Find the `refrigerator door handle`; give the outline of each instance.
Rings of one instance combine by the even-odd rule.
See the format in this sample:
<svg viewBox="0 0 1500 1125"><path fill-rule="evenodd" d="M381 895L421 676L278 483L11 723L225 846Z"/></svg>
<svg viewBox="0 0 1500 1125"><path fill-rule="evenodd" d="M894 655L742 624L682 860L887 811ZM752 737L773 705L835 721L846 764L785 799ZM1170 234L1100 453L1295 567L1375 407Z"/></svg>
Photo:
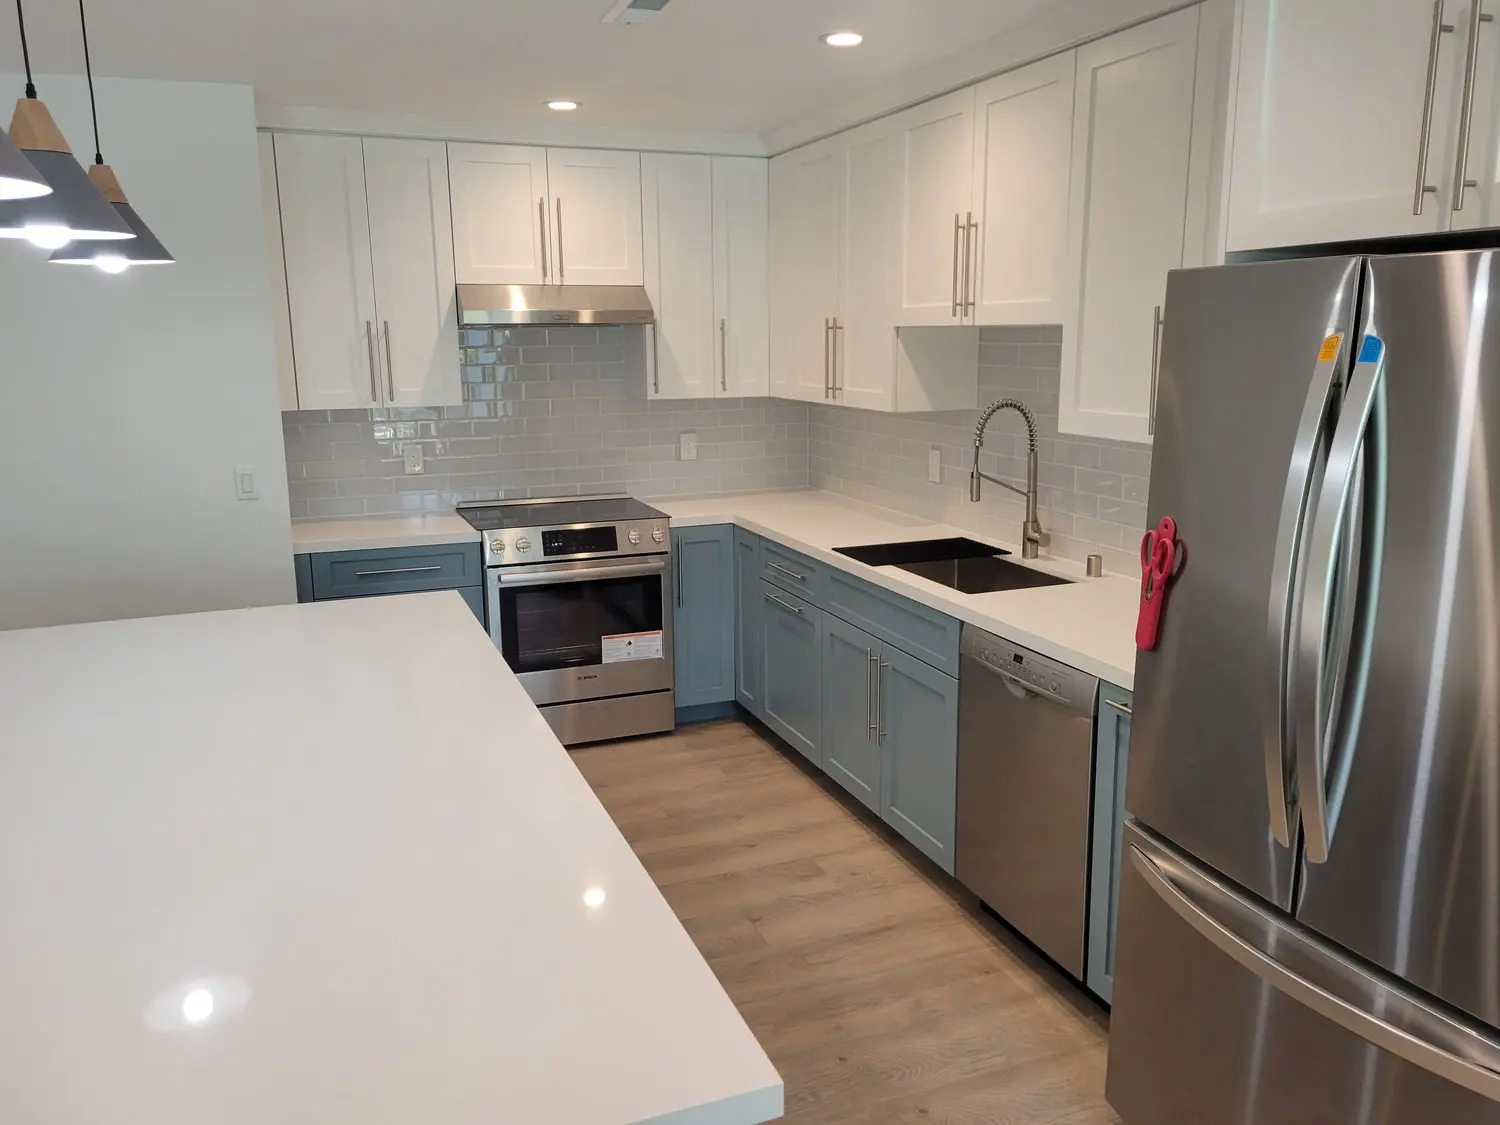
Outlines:
<svg viewBox="0 0 1500 1125"><path fill-rule="evenodd" d="M1330 446L1314 516L1299 620L1294 688L1299 803L1305 832L1305 854L1310 863L1326 863L1349 774L1367 684L1375 610L1378 597L1386 502L1386 466L1385 345L1377 335L1364 334ZM1350 615L1343 645L1330 666L1329 624L1333 614ZM1357 569L1340 553L1359 548Z"/></svg>
<svg viewBox="0 0 1500 1125"><path fill-rule="evenodd" d="M1290 639L1294 606L1299 596L1297 562L1306 539L1310 494L1329 416L1336 398L1344 333L1327 335L1320 348L1294 442L1279 518L1271 577L1266 634L1273 654L1265 710L1264 755L1271 830L1277 842L1287 848L1293 843L1293 777L1291 771L1293 732L1289 728L1289 697L1292 666Z"/></svg>
<svg viewBox="0 0 1500 1125"><path fill-rule="evenodd" d="M1491 1100L1500 1101L1500 1042L1466 1021L1439 1011L1386 979L1358 965L1264 909L1176 858L1136 830L1128 833L1127 854L1130 865L1167 907L1223 954L1294 1001L1324 1017L1355 1036L1418 1067Z"/></svg>

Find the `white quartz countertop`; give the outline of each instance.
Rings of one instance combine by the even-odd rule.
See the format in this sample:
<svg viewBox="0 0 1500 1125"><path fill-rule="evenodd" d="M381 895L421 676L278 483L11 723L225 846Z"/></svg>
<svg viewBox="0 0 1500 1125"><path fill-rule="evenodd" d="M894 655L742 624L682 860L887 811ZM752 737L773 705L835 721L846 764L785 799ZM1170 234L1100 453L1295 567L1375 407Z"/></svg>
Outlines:
<svg viewBox="0 0 1500 1125"><path fill-rule="evenodd" d="M454 512L339 519L301 520L292 522L292 540L295 553L312 553L479 542L480 533Z"/></svg>
<svg viewBox="0 0 1500 1125"><path fill-rule="evenodd" d="M10 1125L565 1125L653 1122L747 1125L780 1116L784 1091L777 1073L649 877L457 593L442 592L0 633L0 1120Z"/></svg>
<svg viewBox="0 0 1500 1125"><path fill-rule="evenodd" d="M674 526L733 523L947 614L1132 691L1136 653L1134 636L1140 588L1136 578L1114 575L1088 580L1081 565L1065 560L1022 561L1017 545L877 509L828 492L807 490L729 495L704 499L658 500L650 502L669 515ZM835 553L833 548L963 535L1012 550L1014 562L1036 566L1072 580L1071 584L983 594L965 594L893 567L871 567Z"/></svg>

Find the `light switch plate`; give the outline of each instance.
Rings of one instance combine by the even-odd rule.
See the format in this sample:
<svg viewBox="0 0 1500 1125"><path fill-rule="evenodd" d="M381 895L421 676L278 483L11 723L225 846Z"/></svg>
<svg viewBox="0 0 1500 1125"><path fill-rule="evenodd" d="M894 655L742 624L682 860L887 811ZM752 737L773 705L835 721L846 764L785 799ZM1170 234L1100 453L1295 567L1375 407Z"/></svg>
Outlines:
<svg viewBox="0 0 1500 1125"><path fill-rule="evenodd" d="M424 464L423 447L417 442L403 444L403 454L404 470L407 475L424 473Z"/></svg>
<svg viewBox="0 0 1500 1125"><path fill-rule="evenodd" d="M235 465L234 472L235 495L238 500L252 500L260 498L256 478L256 467L252 465Z"/></svg>
<svg viewBox="0 0 1500 1125"><path fill-rule="evenodd" d="M681 432L679 446L680 461L696 461L698 454L698 444L696 431Z"/></svg>
<svg viewBox="0 0 1500 1125"><path fill-rule="evenodd" d="M928 465L928 481L934 483L941 483L942 477L941 472L942 458L940 446L931 446L929 450Z"/></svg>

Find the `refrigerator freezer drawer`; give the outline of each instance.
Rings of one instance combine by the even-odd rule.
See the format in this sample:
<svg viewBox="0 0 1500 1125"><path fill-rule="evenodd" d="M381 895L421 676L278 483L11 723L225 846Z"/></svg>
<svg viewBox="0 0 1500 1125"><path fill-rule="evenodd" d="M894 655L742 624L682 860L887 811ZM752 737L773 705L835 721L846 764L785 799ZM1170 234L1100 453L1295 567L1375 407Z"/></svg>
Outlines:
<svg viewBox="0 0 1500 1125"><path fill-rule="evenodd" d="M1355 1120L1397 1125L1498 1125L1500 1116L1500 1033L1440 1008L1425 997L1370 971L1170 850L1132 824L1127 826L1107 1096L1127 1125L1191 1122L1195 1125L1344 1125Z"/></svg>

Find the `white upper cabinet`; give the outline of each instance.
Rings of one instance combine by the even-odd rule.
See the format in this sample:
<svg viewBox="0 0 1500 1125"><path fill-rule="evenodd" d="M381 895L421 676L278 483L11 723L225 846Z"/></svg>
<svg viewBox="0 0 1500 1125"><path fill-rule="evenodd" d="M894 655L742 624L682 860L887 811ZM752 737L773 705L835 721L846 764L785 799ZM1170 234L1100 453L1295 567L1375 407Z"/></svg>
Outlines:
<svg viewBox="0 0 1500 1125"><path fill-rule="evenodd" d="M1458 119L1471 26L1469 0L1446 0L1436 7L1429 0L1243 0L1228 223L1227 249L1237 250L1438 232L1449 226L1461 123ZM1480 30L1480 51L1492 59L1499 44L1492 23Z"/></svg>
<svg viewBox="0 0 1500 1125"><path fill-rule="evenodd" d="M551 281L576 285L642 285L644 280L640 154L631 152L549 149L547 155L548 178L551 200Z"/></svg>
<svg viewBox="0 0 1500 1125"><path fill-rule="evenodd" d="M483 144L448 144L448 154L457 281L464 283L489 284L541 284L549 281L546 239L549 210L547 155L545 148Z"/></svg>
<svg viewBox="0 0 1500 1125"><path fill-rule="evenodd" d="M1195 8L1173 13L1078 49L1069 214L1069 269L1058 421L1063 432L1149 443L1167 271L1183 265L1191 213L1202 217L1205 207L1189 202L1194 193L1206 194L1206 177L1192 163L1207 164L1207 151L1194 154L1195 103L1201 115L1212 113L1212 87L1199 94L1197 82L1211 80L1213 67L1198 69L1199 11Z"/></svg>
<svg viewBox="0 0 1500 1125"><path fill-rule="evenodd" d="M1458 230L1500 226L1500 20L1480 22L1476 47L1472 123L1458 122L1459 129L1467 127L1469 142L1466 179L1474 185L1465 189L1461 208L1451 212L1450 227ZM1465 36L1471 26L1472 5L1448 0L1448 17ZM1500 5L1494 5L1485 15L1500 14ZM1455 152L1452 164L1456 171L1458 159L1464 154ZM1436 178L1429 173L1429 183ZM1464 134L1455 133L1455 140Z"/></svg>
<svg viewBox="0 0 1500 1125"><path fill-rule="evenodd" d="M440 143L366 140L344 137L278 135L274 141L298 400L302 409L321 409L448 405L462 402L458 349L445 146Z"/></svg>
<svg viewBox="0 0 1500 1125"><path fill-rule="evenodd" d="M712 159L714 247L714 303L718 334L719 395L735 397L766 396L769 392L768 256L769 252L768 160L750 157L716 157Z"/></svg>
<svg viewBox="0 0 1500 1125"><path fill-rule="evenodd" d="M375 342L377 320L362 146L360 138L320 136L277 135L275 147L290 314L299 403L302 409L369 408L382 403Z"/></svg>
<svg viewBox="0 0 1500 1125"><path fill-rule="evenodd" d="M718 384L717 329L714 301L714 241L712 167L708 156L646 154L642 160L645 254L645 283L656 317L650 396L666 398L714 398Z"/></svg>
<svg viewBox="0 0 1500 1125"><path fill-rule="evenodd" d="M271 299L276 358L279 407L284 411L298 410L295 363L292 350L291 326L274 147L274 140L270 133L259 133L258 138L262 198L271 293Z"/></svg>
<svg viewBox="0 0 1500 1125"><path fill-rule="evenodd" d="M968 318L971 289L972 234L976 216L971 198L975 135L973 88L914 107L880 124L899 135L901 165L897 182L899 205L891 230L898 232L901 243L899 325L954 325Z"/></svg>
<svg viewBox="0 0 1500 1125"><path fill-rule="evenodd" d="M843 230L846 182L845 139L839 137L782 155L770 161L771 261L771 393L778 397L811 401L831 401L833 385L832 358L835 324L841 310Z"/></svg>
<svg viewBox="0 0 1500 1125"><path fill-rule="evenodd" d="M976 92L973 195L977 225L972 244L972 322L982 325L1022 325L1062 323L1066 304L1067 223L1074 109L1076 53L1071 50L981 83Z"/></svg>
<svg viewBox="0 0 1500 1125"><path fill-rule="evenodd" d="M459 403L463 401L458 345L453 245L446 146L440 142L365 139L364 144L365 175L380 344L378 359L383 371L383 396L386 406L427 406Z"/></svg>
<svg viewBox="0 0 1500 1125"><path fill-rule="evenodd" d="M902 228L905 132L892 118L856 129L848 136L845 156L847 175L841 304L830 342L830 400L836 403L866 409L893 411L897 312L901 302L903 262L898 239L891 236Z"/></svg>

